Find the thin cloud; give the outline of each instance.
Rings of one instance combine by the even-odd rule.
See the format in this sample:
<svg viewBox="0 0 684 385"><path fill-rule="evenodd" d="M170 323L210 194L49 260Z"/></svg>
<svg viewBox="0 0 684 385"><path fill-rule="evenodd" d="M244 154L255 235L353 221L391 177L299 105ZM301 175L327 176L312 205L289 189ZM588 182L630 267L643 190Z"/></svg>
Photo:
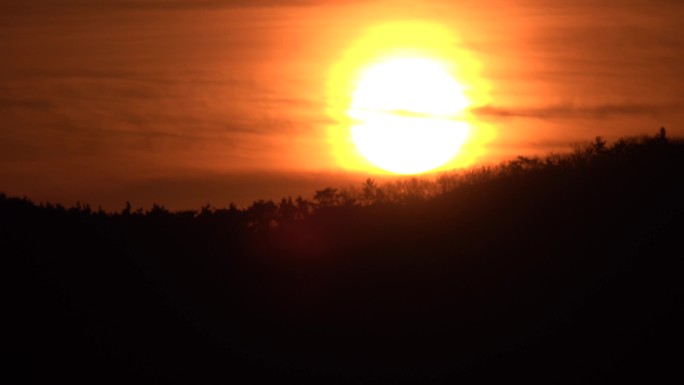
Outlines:
<svg viewBox="0 0 684 385"><path fill-rule="evenodd" d="M39 100L21 99L16 99L0 98L0 110L7 110L24 109L45 111L50 109L54 107L53 104L46 101Z"/></svg>
<svg viewBox="0 0 684 385"><path fill-rule="evenodd" d="M604 104L591 106L557 105L534 108L511 108L488 105L472 109L471 112L476 116L484 118L490 117L499 118L534 118L538 119L581 118L607 119L617 117L634 116L657 117L665 113L675 111L682 107L678 105L670 105L636 104Z"/></svg>
<svg viewBox="0 0 684 385"><path fill-rule="evenodd" d="M5 12L22 13L41 13L56 9L64 11L64 9L101 12L146 10L162 11L167 10L216 9L243 8L310 6L318 6L322 2L311 0L126 0L112 1L90 0L48 0L27 2L22 0L3 0L0 4L0 10ZM351 1L329 1L325 4L348 3Z"/></svg>

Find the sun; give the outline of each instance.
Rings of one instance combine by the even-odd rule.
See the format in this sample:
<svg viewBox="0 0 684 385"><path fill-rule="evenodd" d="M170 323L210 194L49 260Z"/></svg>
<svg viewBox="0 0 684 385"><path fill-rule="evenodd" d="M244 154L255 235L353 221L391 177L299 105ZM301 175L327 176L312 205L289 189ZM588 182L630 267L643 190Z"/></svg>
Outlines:
<svg viewBox="0 0 684 385"><path fill-rule="evenodd" d="M493 137L493 130L471 113L477 108L490 103L489 84L481 75L481 65L473 53L464 47L450 28L434 22L410 20L376 24L360 31L357 37L331 65L326 86L326 112L331 119L327 129L332 158L338 167L352 171L375 173L412 174L444 171L468 166L487 153L486 145Z"/></svg>
<svg viewBox="0 0 684 385"><path fill-rule="evenodd" d="M460 119L462 112L469 104L462 87L444 68L437 60L425 58L392 58L371 66L363 72L352 99L348 114L352 121L351 133L353 141L360 153L373 164L389 172L401 174L413 174L425 172L443 165L457 153L468 133L468 125Z"/></svg>

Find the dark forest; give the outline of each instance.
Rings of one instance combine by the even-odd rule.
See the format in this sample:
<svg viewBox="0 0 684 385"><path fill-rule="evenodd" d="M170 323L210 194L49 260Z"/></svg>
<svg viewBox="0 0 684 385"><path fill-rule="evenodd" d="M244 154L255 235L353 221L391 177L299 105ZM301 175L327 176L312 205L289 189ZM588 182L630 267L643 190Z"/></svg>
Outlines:
<svg viewBox="0 0 684 385"><path fill-rule="evenodd" d="M311 198L285 198L279 201L258 201L246 208L206 206L196 211L169 211L160 204L144 210L126 205L120 212L106 212L81 204L71 207L0 195L0 239L5 287L5 337L9 355L4 366L2 383L209 383L305 383L328 384L486 382L517 379L535 383L655 381L678 375L675 310L680 303L682 242L684 231L684 141L666 136L664 128L656 135L621 139L609 144L600 137L569 152L537 158L521 157L501 164L448 173L431 180L409 178L381 185L370 179L354 187L324 187Z"/></svg>

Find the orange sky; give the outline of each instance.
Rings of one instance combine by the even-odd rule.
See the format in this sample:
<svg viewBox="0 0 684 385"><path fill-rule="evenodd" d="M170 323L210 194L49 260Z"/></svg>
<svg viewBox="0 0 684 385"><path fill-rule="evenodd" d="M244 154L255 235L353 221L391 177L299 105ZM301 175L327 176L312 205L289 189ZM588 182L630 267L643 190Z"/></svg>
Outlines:
<svg viewBox="0 0 684 385"><path fill-rule="evenodd" d="M0 192L72 205L76 200L119 210L127 199L135 205L149 205L154 201L175 208L196 208L207 202L220 206L232 201L245 205L255 199L312 193L315 188L361 182L365 176L343 168L332 150L330 130L341 122L330 110L336 96L331 94L331 74L352 47L361 43L371 28L394 23L431 23L452 32L453 47L475 63L475 71L487 97L470 111L475 126L488 130L487 140L478 144L476 162L493 162L513 156L567 150L571 143L601 135L607 138L656 132L663 125L671 135L684 135L684 35L681 31L684 2L673 0L486 1L251 1L129 0L105 2L94 0L0 0Z"/></svg>

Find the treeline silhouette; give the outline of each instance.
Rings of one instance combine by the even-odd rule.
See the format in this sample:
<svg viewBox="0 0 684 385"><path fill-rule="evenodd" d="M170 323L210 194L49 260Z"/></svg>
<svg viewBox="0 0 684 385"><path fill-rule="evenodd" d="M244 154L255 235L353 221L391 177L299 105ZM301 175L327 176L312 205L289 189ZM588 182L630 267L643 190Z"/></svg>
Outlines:
<svg viewBox="0 0 684 385"><path fill-rule="evenodd" d="M655 136L621 139L609 145L601 137L566 154L518 158L505 163L444 174L434 179L409 178L381 185L370 179L358 187L323 188L311 199L260 200L245 208L205 206L196 211L170 211L157 204L148 210L127 207L116 213L81 205L69 208L0 195L0 251L3 256L6 287L5 327L10 356L5 374L8 383L153 382L322 383L447 383L519 379L531 382L596 382L632 379L655 381L677 373L679 357L670 347L676 333L675 311L679 302L684 206L684 141L667 138L664 128Z"/></svg>

